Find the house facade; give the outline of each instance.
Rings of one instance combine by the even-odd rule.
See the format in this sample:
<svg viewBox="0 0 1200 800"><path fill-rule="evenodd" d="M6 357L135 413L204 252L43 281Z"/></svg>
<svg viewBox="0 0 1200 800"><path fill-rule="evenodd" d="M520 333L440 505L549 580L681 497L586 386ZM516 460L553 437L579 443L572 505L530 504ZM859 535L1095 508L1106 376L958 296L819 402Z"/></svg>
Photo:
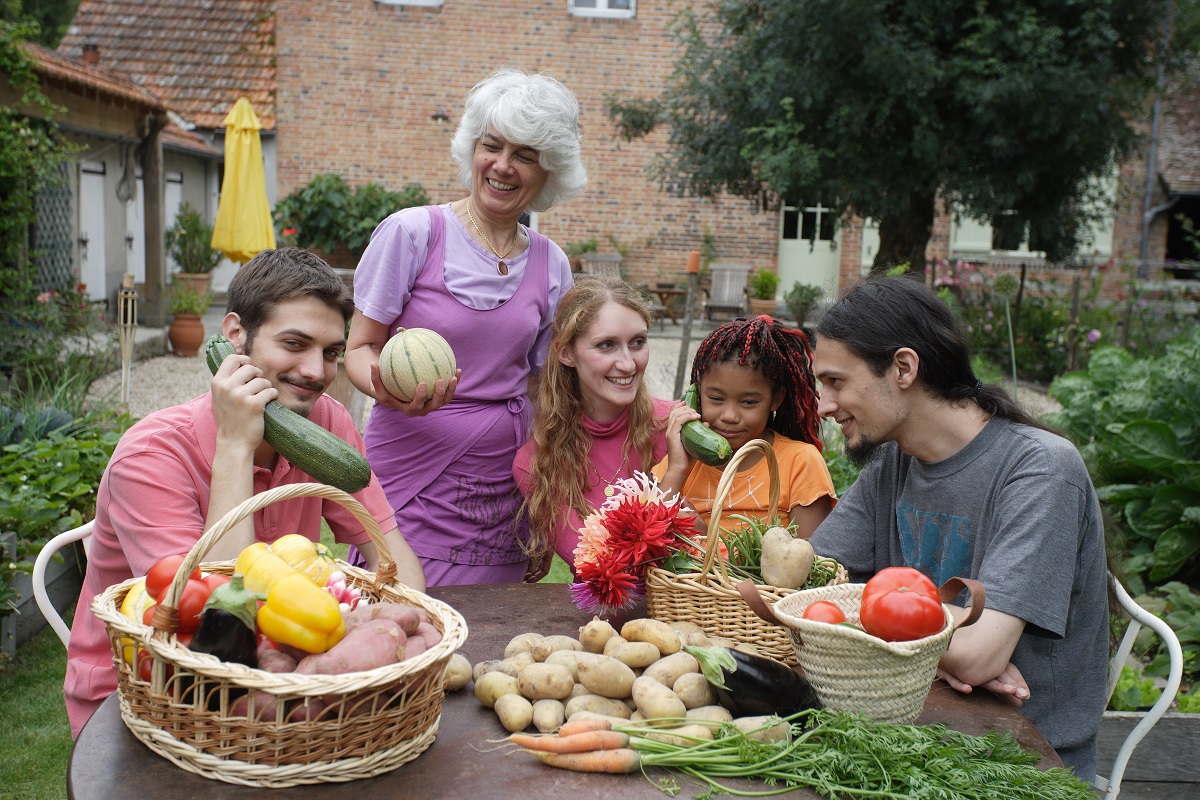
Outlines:
<svg viewBox="0 0 1200 800"><path fill-rule="evenodd" d="M112 310L125 273L133 274L149 318L154 317L156 300L161 300L162 286L154 280L155 263L161 263L164 210L171 213L187 197L183 191L184 184L199 186L216 171L222 154L173 122L172 115L161 99L125 74L101 66L91 59L73 59L28 42L26 49L45 95L61 110L53 118L60 136L76 150L57 181L43 189L36 199L38 218L31 238L40 288L52 288L81 283L93 301L105 302ZM148 170L158 176L150 186L165 186L165 192L148 197L144 175ZM160 243L157 254L146 247L150 239ZM15 98L3 98L6 104L16 105Z"/></svg>
<svg viewBox="0 0 1200 800"><path fill-rule="evenodd" d="M215 220L223 173L224 119L240 96L248 97L260 121L268 197L272 204L276 201L274 82L274 3L269 0L241 0L197 3L180 0L83 0L57 51L68 58L92 58L98 66L119 71L159 98L172 115L173 127L164 134L164 177L162 193L166 227L170 227L183 200L198 210L210 224ZM182 138L200 147L208 157L202 167L171 158ZM238 264L225 259L213 273L213 289L222 292L236 271Z"/></svg>
<svg viewBox="0 0 1200 800"><path fill-rule="evenodd" d="M690 250L780 273L780 295L796 281L822 285L831 293L858 280L869 268L878 240L870 221L837 219L840 212L808 197L769 211L746 199L724 196L712 200L676 197L648 178L646 168L668 145L663 131L634 142L622 141L605 110L610 95L653 96L669 77L677 53L669 30L677 5L633 0L549 0L521 5L497 0L255 0L202 4L173 0L148 5L130 0L85 0L60 50L69 53L88 42L99 43L105 57L162 96L171 108L219 140L219 119L234 97L233 89L259 92L255 106L263 122L269 198L274 201L329 171L356 185L374 182L396 191L412 181L421 184L434 202L448 202L464 195L448 147L469 88L499 67L546 72L565 82L580 101L589 185L581 195L533 218L533 225L565 248L595 239L601 253L620 252L625 276L634 284L681 277ZM1100 264L1140 258L1143 228L1149 230L1147 258L1157 262L1168 256L1168 209L1145 218L1147 148L1109 179L1115 203L1111 220L1094 231L1083 258ZM1041 265L1041 257L1018 242L996 242L989 228L942 209L928 251L929 260L964 258ZM1156 135L1152 209L1167 208L1185 184L1175 172L1194 162L1181 155L1197 141L1196 132L1178 122L1187 114L1165 114Z"/></svg>

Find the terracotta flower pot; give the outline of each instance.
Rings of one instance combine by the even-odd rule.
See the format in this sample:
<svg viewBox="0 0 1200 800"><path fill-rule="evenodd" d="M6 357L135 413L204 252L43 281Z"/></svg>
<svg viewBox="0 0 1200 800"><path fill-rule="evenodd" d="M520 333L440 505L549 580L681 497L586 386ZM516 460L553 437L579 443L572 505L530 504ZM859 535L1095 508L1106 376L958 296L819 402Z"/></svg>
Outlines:
<svg viewBox="0 0 1200 800"><path fill-rule="evenodd" d="M200 314L184 313L175 313L167 332L169 340L175 355L183 357L193 357L197 355L205 339L205 331Z"/></svg>

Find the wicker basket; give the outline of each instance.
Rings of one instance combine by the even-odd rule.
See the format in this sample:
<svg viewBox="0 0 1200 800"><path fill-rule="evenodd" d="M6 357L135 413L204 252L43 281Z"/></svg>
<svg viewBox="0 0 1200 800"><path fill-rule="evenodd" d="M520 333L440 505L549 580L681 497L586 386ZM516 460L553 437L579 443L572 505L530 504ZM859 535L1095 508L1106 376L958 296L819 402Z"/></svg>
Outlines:
<svg viewBox="0 0 1200 800"><path fill-rule="evenodd" d="M192 773L231 783L270 788L351 780L379 775L419 756L434 742L441 713L444 674L450 658L468 636L464 618L449 605L408 588L395 579L395 563L376 522L357 500L335 487L306 483L283 486L261 493L234 508L198 540L181 565L162 605L175 606L187 577L214 543L236 524L271 503L303 496L319 496L344 506L362 524L381 555L379 575L339 562L349 584L362 589L364 602L391 601L422 608L443 637L440 643L409 661L345 675L277 674L221 661L208 654L195 653L176 642L174 634L125 617L117 610L137 578L109 588L93 599L92 610L108 627L116 666L122 719L133 734L151 749ZM245 694L252 710L276 697L286 710L281 719L270 713L233 716L233 704ZM121 655L128 646L153 658L150 682L141 679ZM205 571L230 575L235 562L204 563Z"/></svg>
<svg viewBox="0 0 1200 800"><path fill-rule="evenodd" d="M796 664L794 649L786 630L777 622L767 622L748 608L737 588L738 579L731 579L719 551L722 507L735 480L738 466L746 457L754 453L762 453L767 461L770 478L768 520L778 515L780 488L777 459L769 443L757 438L742 446L725 467L715 495L705 541L705 559L700 573L677 574L655 566L648 569L645 578L648 616L665 622L690 621L700 626L707 635L722 637L753 645L762 655L790 664ZM757 584L757 588L767 599L778 600L797 590ZM845 570L839 565L833 584L843 583L848 579Z"/></svg>
<svg viewBox="0 0 1200 800"><path fill-rule="evenodd" d="M821 600L832 602L842 610L848 622L859 626L859 609L865 584L851 583L815 588L790 594L769 607L750 581L739 586L746 603L757 615L786 627L798 661L825 706L833 710L857 712L875 720L903 724L912 723L919 715L934 679L938 663L956 628L973 623L983 611L984 593L981 583L954 577L941 587L945 624L939 633L913 641L887 642L855 628L802 619L802 615L811 603ZM971 612L957 627L945 602L965 588L971 589Z"/></svg>

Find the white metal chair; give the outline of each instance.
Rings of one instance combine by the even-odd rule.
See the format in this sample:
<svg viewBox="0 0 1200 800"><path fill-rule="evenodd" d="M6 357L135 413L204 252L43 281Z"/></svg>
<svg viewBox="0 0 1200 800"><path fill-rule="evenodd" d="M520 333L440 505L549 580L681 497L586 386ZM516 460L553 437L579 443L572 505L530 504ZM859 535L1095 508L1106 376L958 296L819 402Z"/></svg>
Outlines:
<svg viewBox="0 0 1200 800"><path fill-rule="evenodd" d="M1106 698L1110 700L1138 633L1143 625L1155 631L1163 640L1168 650L1170 665L1167 680L1161 696L1146 715L1129 733L1117 753L1108 778L1097 775L1093 784L1106 800L1116 800L1119 794L1124 773L1134 750L1166 712L1176 696L1180 685L1183 666L1183 653L1176 634L1164 621L1138 605L1110 572L1108 576L1111 589L1122 608L1130 616L1130 623L1115 653L1110 660Z"/></svg>
<svg viewBox="0 0 1200 800"><path fill-rule="evenodd" d="M59 534L47 542L40 551L35 561L32 573L32 581L35 600L42 614L63 643L64 647L68 645L70 637L70 630L53 604L47 592L45 582L46 567L53 555L60 549L70 543L80 540L86 555L89 550L94 521L89 521L83 525Z"/></svg>
<svg viewBox="0 0 1200 800"><path fill-rule="evenodd" d="M748 298L747 280L751 269L750 264L725 262L714 262L709 266L710 284L705 310L705 318L711 320L714 312L732 313L736 316L744 313L747 308Z"/></svg>

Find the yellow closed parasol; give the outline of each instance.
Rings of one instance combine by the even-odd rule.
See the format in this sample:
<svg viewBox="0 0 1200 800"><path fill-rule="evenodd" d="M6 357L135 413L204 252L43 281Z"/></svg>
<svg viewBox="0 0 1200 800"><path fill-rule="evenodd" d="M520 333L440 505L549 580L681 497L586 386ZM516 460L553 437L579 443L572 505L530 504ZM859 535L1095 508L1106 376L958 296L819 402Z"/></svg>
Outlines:
<svg viewBox="0 0 1200 800"><path fill-rule="evenodd" d="M236 262L244 263L263 250L275 248L275 239L266 188L260 136L260 123L248 99L241 96L226 117L225 169L211 245Z"/></svg>

